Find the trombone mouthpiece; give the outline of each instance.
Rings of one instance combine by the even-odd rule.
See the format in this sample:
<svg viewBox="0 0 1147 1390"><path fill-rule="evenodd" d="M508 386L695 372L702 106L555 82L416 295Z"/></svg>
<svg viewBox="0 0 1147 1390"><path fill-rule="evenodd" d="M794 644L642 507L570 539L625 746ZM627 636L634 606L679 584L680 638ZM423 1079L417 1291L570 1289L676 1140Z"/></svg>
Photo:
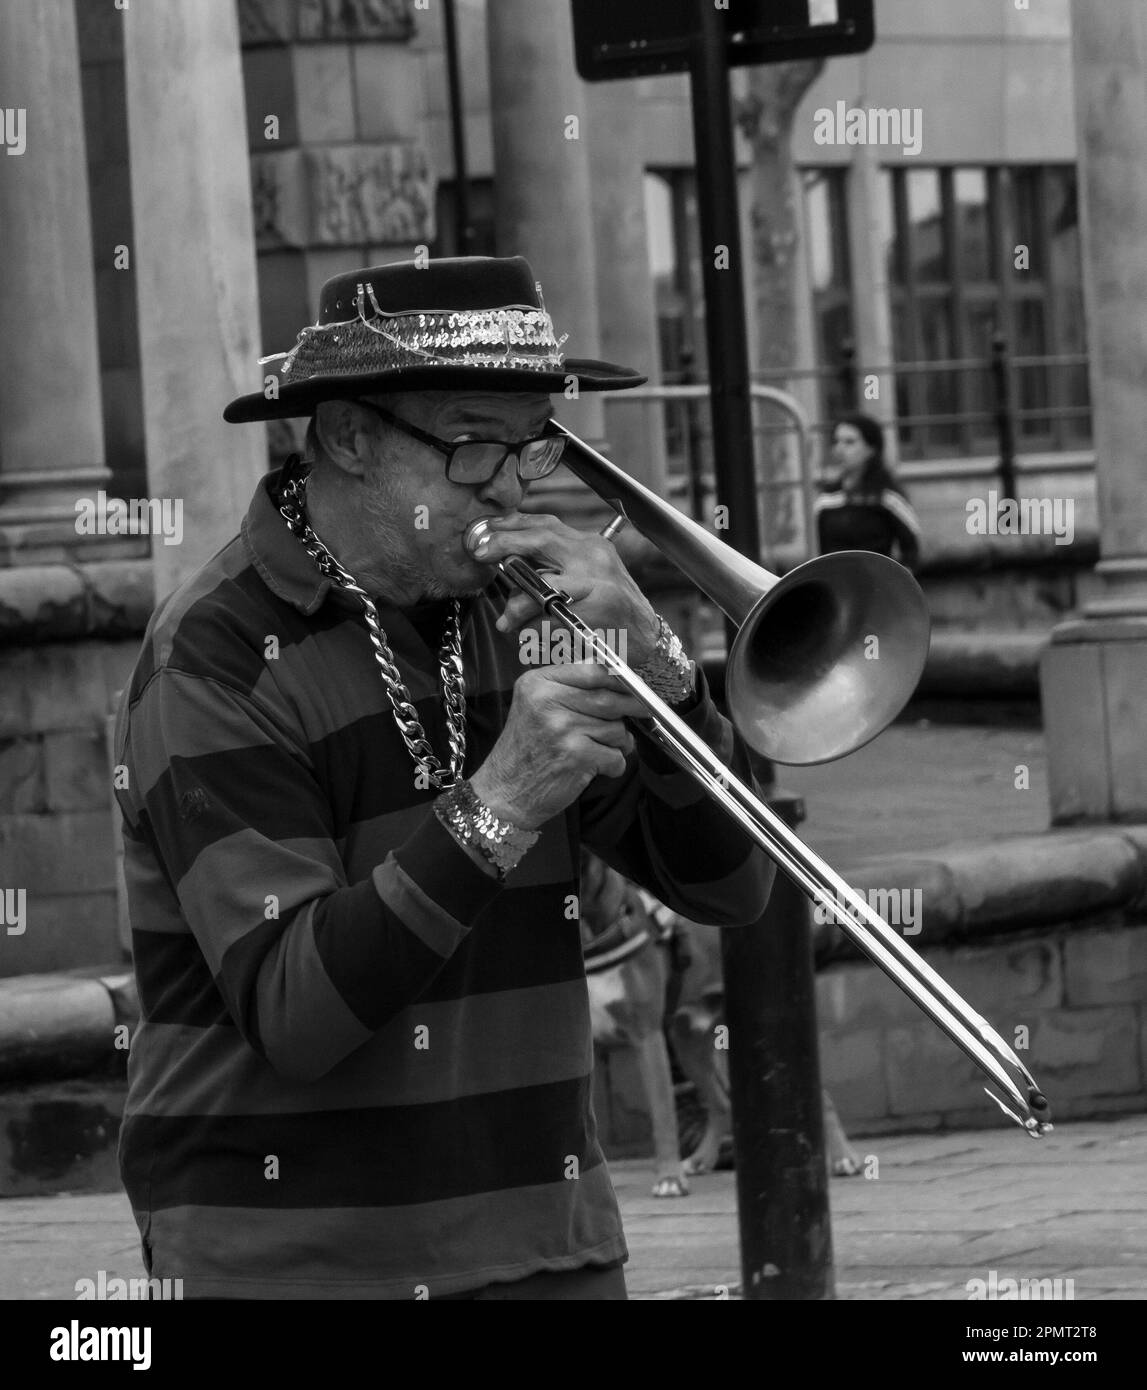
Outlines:
<svg viewBox="0 0 1147 1390"><path fill-rule="evenodd" d="M468 525L463 535L463 547L473 556L477 546L481 540L490 534L490 518L486 517L477 519Z"/></svg>

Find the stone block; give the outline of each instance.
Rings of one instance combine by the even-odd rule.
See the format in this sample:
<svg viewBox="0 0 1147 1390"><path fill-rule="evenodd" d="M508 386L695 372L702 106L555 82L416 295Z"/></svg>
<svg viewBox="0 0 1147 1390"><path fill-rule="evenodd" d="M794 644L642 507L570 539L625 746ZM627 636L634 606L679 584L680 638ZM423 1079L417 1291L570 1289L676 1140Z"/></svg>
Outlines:
<svg viewBox="0 0 1147 1390"><path fill-rule="evenodd" d="M962 904L965 930L970 932L999 923L1045 925L1122 905L1136 894L1143 870L1135 848L1115 830L1097 830L1084 832L1061 832L1009 838L994 844L979 844L945 850L944 857Z"/></svg>
<svg viewBox="0 0 1147 1390"><path fill-rule="evenodd" d="M90 727L105 714L108 695L101 645L98 641L46 644L34 647L0 648L0 687L6 694L0 705L0 739L24 734Z"/></svg>
<svg viewBox="0 0 1147 1390"><path fill-rule="evenodd" d="M107 891L115 888L113 847L110 808L96 812L66 812L53 814L0 816L0 861L10 885L26 889L30 900L33 894L55 895Z"/></svg>
<svg viewBox="0 0 1147 1390"><path fill-rule="evenodd" d="M365 142L410 140L419 134L426 112L423 59L405 48L391 45L360 45L353 49L356 134L359 140Z"/></svg>
<svg viewBox="0 0 1147 1390"><path fill-rule="evenodd" d="M425 152L417 146L400 144L333 147L307 150L304 155L307 177L308 205L311 211L311 244L328 246L376 243L432 243L435 237L435 182Z"/></svg>
<svg viewBox="0 0 1147 1390"><path fill-rule="evenodd" d="M413 0L297 0L297 38L304 40L323 40L338 39L367 40L372 39L407 40L414 31Z"/></svg>
<svg viewBox="0 0 1147 1390"><path fill-rule="evenodd" d="M840 1035L861 1030L879 1030L899 1024L909 1024L919 1017L918 1006L876 966L866 963L841 962L819 972L816 977L816 1003L818 1024L822 1031Z"/></svg>
<svg viewBox="0 0 1147 1390"><path fill-rule="evenodd" d="M242 55L242 67L246 114L248 145L253 154L293 147L299 143L295 73L292 51L284 47L261 47L245 50ZM272 116L278 120L277 140L267 139L267 118Z"/></svg>
<svg viewBox="0 0 1147 1390"><path fill-rule="evenodd" d="M890 1109L883 1057L885 1046L885 1032L877 1028L860 1028L849 1032L847 1036L822 1035L820 1042L820 1067L822 1084L831 1093L835 1106L845 1127L860 1119L873 1119L886 1116Z"/></svg>
<svg viewBox="0 0 1147 1390"><path fill-rule="evenodd" d="M1147 928L1141 927L1136 929L1078 931L1067 936L1064 942L1064 959L1066 1003L1072 1007L1123 1003L1140 1004L1147 1000Z"/></svg>
<svg viewBox="0 0 1147 1390"><path fill-rule="evenodd" d="M129 957L120 942L117 921L117 901L113 891L77 894L28 894L26 910L26 930L21 936L8 936L0 929L0 977L54 972L125 961Z"/></svg>
<svg viewBox="0 0 1147 1390"><path fill-rule="evenodd" d="M37 736L29 735L17 738L0 740L0 815L40 813L47 809L47 791L45 781L42 742Z"/></svg>
<svg viewBox="0 0 1147 1390"><path fill-rule="evenodd" d="M111 810L112 793L103 730L89 730L52 733L44 736L44 763L50 811Z"/></svg>
<svg viewBox="0 0 1147 1390"><path fill-rule="evenodd" d="M1106 748L1106 723L1100 645L1054 643L1042 654L1040 670L1041 702L1047 746L1055 751L1048 768L1052 824L1065 824L1082 820L1103 820L1110 816L1111 787Z"/></svg>
<svg viewBox="0 0 1147 1390"><path fill-rule="evenodd" d="M888 1093L888 1110L897 1115L911 1115L981 1107L985 1112L995 1108L981 1092L985 1077L976 1065L935 1025L921 1017L921 1022L891 1030L887 1033L885 1058Z"/></svg>
<svg viewBox="0 0 1147 1390"><path fill-rule="evenodd" d="M351 71L351 49L345 44L298 45L292 52L295 73L296 113L299 141L307 145L354 141L355 136L355 102Z"/></svg>
<svg viewBox="0 0 1147 1390"><path fill-rule="evenodd" d="M1143 1089L1144 1078L1140 1068L1140 1011L1129 1004L1104 1007L1064 1009L1041 1016L1032 1030L1029 1051L1023 1056L1055 1108L1056 1096L1080 1099L1136 1093Z"/></svg>
<svg viewBox="0 0 1147 1390"><path fill-rule="evenodd" d="M252 184L256 238L260 252L289 248L432 244L435 236L435 185L425 153L416 147L403 145L348 145L284 151L252 156Z"/></svg>
<svg viewBox="0 0 1147 1390"><path fill-rule="evenodd" d="M959 948L941 953L928 953L928 960L952 988L988 1019L1012 1043L1011 1032L1015 1025L1027 1022L1031 1013L1058 1007L1063 1001L1064 990L1063 969L1058 941L1049 937L1011 942L1005 940L991 945Z"/></svg>

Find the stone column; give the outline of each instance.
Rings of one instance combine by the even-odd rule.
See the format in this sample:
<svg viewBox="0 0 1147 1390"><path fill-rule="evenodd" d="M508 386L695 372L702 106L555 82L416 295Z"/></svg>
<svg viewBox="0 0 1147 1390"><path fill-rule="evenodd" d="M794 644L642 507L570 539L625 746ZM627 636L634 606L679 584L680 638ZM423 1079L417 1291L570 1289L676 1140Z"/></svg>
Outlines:
<svg viewBox="0 0 1147 1390"><path fill-rule="evenodd" d="M587 137L601 351L604 358L648 374L651 386L660 380L655 296L650 266L645 209L644 170L641 153L641 112L635 80L596 83L587 115ZM610 457L645 484L665 496L666 475L662 405L651 403L623 404L628 393L622 391L614 404L603 401L606 440Z"/></svg>
<svg viewBox="0 0 1147 1390"><path fill-rule="evenodd" d="M1041 671L1053 822L1147 819L1147 715L1147 454L1143 386L1147 369L1147 12L1140 0L1076 0L1072 10L1073 54L1085 286L1094 414L1101 560L1096 568L1096 594L1076 615L1055 629Z"/></svg>
<svg viewBox="0 0 1147 1390"><path fill-rule="evenodd" d="M560 334L570 335L563 351L570 356L594 358L600 354L589 169L585 88L575 70L570 9L565 3L539 5L536 0L499 0L486 8L496 191L496 238L499 255L524 254L542 285L546 306ZM598 395L586 393L577 401L558 399L561 420L577 433L599 444L604 435L602 407ZM563 484L547 488L544 483L533 490L557 495ZM555 480L571 476L559 469Z"/></svg>
<svg viewBox="0 0 1147 1390"><path fill-rule="evenodd" d="M93 264L79 62L73 0L40 0L4 6L0 14L0 98L7 113L4 150L0 152L0 377L0 563L39 563L65 559L67 543L76 541L76 495L91 494L111 477L105 468Z"/></svg>
<svg viewBox="0 0 1147 1390"><path fill-rule="evenodd" d="M880 235L883 190L875 145L854 146L847 181L849 252L853 281L852 305L860 397L859 408L885 425L885 459L895 469L899 459L899 437L894 425L896 414L896 387L893 373L879 372L879 399L872 401L863 400L863 377L875 367L884 367L895 360L886 254ZM856 109L868 106L863 92L852 104Z"/></svg>
<svg viewBox="0 0 1147 1390"><path fill-rule="evenodd" d="M221 411L232 397L259 388L262 382L251 191L237 19L234 4L204 5L201 0L166 0L163 5L135 4L125 12L125 62L136 242L131 257L137 278L146 446L150 497L182 503L183 535L179 545L152 537L157 599L165 596L236 532L267 460L265 428L224 424Z"/></svg>

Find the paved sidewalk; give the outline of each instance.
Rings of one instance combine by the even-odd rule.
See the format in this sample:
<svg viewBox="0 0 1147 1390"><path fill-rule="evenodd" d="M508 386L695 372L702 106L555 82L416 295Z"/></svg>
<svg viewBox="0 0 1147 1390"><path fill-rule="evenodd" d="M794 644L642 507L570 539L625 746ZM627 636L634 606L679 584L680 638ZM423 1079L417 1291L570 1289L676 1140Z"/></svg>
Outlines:
<svg viewBox="0 0 1147 1390"><path fill-rule="evenodd" d="M837 1298L852 1300L968 1300L968 1280L996 1278L1072 1280L1074 1300L1147 1298L1147 1115L1113 1121L1062 1125L1037 1142L1015 1128L928 1136L882 1137L854 1141L859 1153L876 1156L878 1177L831 1180L830 1193ZM649 1164L630 1160L612 1167L624 1214L632 1257L626 1273L633 1298L713 1297L714 1285L740 1283L734 1174L722 1173L696 1179L691 1196L674 1202L649 1196Z"/></svg>
<svg viewBox="0 0 1147 1390"><path fill-rule="evenodd" d="M1100 1123L1067 1124L1038 1142L1014 1129L856 1141L859 1152L876 1157L875 1178L833 1179L830 1188L837 1298L851 1300L967 1300L969 1280L976 1279L1071 1279L1074 1300L1140 1300L1147 1295L1147 1115ZM634 1299L712 1299L719 1284L736 1296L739 1272L734 1175L721 1173L695 1179L692 1195L683 1199L652 1199L650 1163L628 1160L611 1165L632 1252L626 1275ZM0 1201L0 1299L73 1299L79 1278L142 1277L136 1233L125 1198L119 1194Z"/></svg>
<svg viewBox="0 0 1147 1390"><path fill-rule="evenodd" d="M1043 832L1050 824L1044 735L1040 729L956 726L904 722L895 724L858 752L830 764L801 768L777 767L779 786L805 797L808 818L797 832L839 872L865 858L936 848L959 841L988 840ZM1019 766L1027 769L1028 790L1016 789Z"/></svg>

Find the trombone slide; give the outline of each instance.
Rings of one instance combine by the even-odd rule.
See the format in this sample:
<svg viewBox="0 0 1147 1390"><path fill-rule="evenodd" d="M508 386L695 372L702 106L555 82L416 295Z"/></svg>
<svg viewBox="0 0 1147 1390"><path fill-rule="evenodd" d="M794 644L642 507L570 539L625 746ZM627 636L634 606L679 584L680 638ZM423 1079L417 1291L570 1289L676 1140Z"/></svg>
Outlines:
<svg viewBox="0 0 1147 1390"><path fill-rule="evenodd" d="M650 712L652 735L777 865L815 902L821 905L857 947L900 987L958 1045L998 1088L984 1090L1002 1110L1034 1138L1051 1130L1049 1104L1026 1067L999 1034L958 995L885 921L879 914L721 762L711 750L570 607L570 596L555 588L522 557L512 555L494 567L537 602L544 613L565 624ZM487 528L485 518L468 526L463 544L471 549Z"/></svg>

